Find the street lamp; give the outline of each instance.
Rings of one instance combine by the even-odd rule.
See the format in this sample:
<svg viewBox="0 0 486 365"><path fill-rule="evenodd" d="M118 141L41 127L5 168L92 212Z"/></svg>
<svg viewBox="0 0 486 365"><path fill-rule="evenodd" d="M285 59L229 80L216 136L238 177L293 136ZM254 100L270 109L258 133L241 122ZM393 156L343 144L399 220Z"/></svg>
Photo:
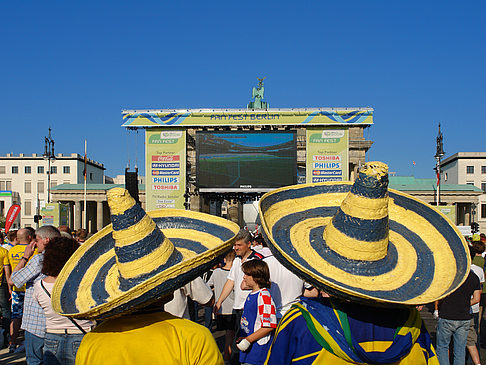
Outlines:
<svg viewBox="0 0 486 365"><path fill-rule="evenodd" d="M437 200L436 205L439 206L440 202L440 164L442 156L445 154L443 150L443 138L442 133L440 129L440 122L439 124L439 128L438 135L436 139L436 153L434 157L436 158L436 165L435 169L437 174Z"/></svg>
<svg viewBox="0 0 486 365"><path fill-rule="evenodd" d="M48 161L48 167L47 172L48 182L47 191L48 189L47 199L47 203L50 203L50 185L51 165L51 161L53 162L55 161L54 146L54 141L52 137L51 136L51 129L49 126L49 132L48 137L45 137L45 150L43 155L44 159Z"/></svg>

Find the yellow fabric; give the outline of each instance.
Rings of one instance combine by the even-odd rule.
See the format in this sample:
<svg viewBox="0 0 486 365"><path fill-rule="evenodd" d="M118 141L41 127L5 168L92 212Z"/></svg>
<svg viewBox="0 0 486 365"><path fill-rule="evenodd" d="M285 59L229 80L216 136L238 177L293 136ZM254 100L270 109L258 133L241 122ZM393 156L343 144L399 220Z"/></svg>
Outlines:
<svg viewBox="0 0 486 365"><path fill-rule="evenodd" d="M114 230L112 235L116 242L116 247L121 247L128 246L139 241L143 239L155 230L156 226L153 220L146 214L140 221L132 225L125 229L119 230Z"/></svg>
<svg viewBox="0 0 486 365"><path fill-rule="evenodd" d="M9 265L8 254L8 250L2 247L0 247L0 284L3 279L3 275L4 271L3 268L5 265Z"/></svg>
<svg viewBox="0 0 486 365"><path fill-rule="evenodd" d="M25 249L27 245L18 244L14 246L8 251L8 258L12 271L13 271L22 258L24 254ZM20 288L15 287L17 286L13 286L12 290L15 291L20 292L24 292L26 288L25 284Z"/></svg>
<svg viewBox="0 0 486 365"><path fill-rule="evenodd" d="M422 349L419 344L415 343L410 352L407 356L392 365L426 365L424 364L433 365L440 365L436 356L432 358L427 361ZM323 349L317 357L313 363L313 365L327 365L329 364L336 365L355 364L355 362L350 362L343 360L332 354ZM376 351L380 351L381 349L378 342L378 346L374 346ZM297 358L292 361L298 364ZM368 342L364 345L367 346ZM363 345L362 343L359 345Z"/></svg>
<svg viewBox="0 0 486 365"><path fill-rule="evenodd" d="M111 215L118 215L122 214L127 210L134 206L135 200L129 195L128 191L122 188L113 188L108 191L106 195L107 195L107 199L110 210Z"/></svg>
<svg viewBox="0 0 486 365"><path fill-rule="evenodd" d="M91 332L84 336L76 356L76 365L86 365L101 364L105 365L136 364L196 364L204 365L223 364L223 360L213 337L206 328L188 320L178 318L164 312L148 314L133 315L107 320Z"/></svg>
<svg viewBox="0 0 486 365"><path fill-rule="evenodd" d="M335 228L331 220L325 229L323 235L327 245L333 250L344 257L354 260L375 261L381 260L386 256L388 249L388 237L382 240L376 241L360 241L354 238L348 236L339 230Z"/></svg>
<svg viewBox="0 0 486 365"><path fill-rule="evenodd" d="M346 214L357 218L364 219L380 219L384 218L388 216L388 194L385 198L371 199L366 197L354 195L355 194L349 193L342 203L340 207L342 211Z"/></svg>

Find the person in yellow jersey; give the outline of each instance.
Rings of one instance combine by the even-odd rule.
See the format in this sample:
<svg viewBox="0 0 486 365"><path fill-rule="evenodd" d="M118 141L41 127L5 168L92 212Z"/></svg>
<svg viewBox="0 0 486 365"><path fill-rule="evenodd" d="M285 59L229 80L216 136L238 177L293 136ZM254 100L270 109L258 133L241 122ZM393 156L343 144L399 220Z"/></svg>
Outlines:
<svg viewBox="0 0 486 365"><path fill-rule="evenodd" d="M57 278L52 291L52 307L59 314L75 318L96 320L103 322L84 336L76 355L76 365L106 364L199 364L204 365L223 364L223 360L213 337L207 328L186 319L176 317L163 311L163 304L172 299L172 293L212 267L231 247L239 229L238 225L225 219L198 212L173 209L166 209L145 213L125 189L115 188L107 192L108 204L110 208L112 225L106 227L82 244L65 265Z"/></svg>
<svg viewBox="0 0 486 365"><path fill-rule="evenodd" d="M9 352L14 352L17 346L16 342L19 330L22 322L24 298L25 296L25 285L21 287L17 287L13 284L9 284L11 291L11 296L12 300L11 307L10 340L9 347ZM28 259L24 257L24 253L29 244L36 238L34 237L28 228L22 228L17 231L17 239L18 243L9 250L8 257L10 269L14 269L21 260L27 261Z"/></svg>
<svg viewBox="0 0 486 365"><path fill-rule="evenodd" d="M338 181L285 187L265 194L260 201L260 220L270 248L277 260L308 283L324 292L321 298L301 298L282 318L276 330L265 364L273 365L344 364L381 364L410 365L439 364L437 355L416 306L443 298L460 287L469 274L470 258L465 240L453 224L441 213L430 206L406 194L388 188L388 166L380 162L369 162L362 166L354 183Z"/></svg>
<svg viewBox="0 0 486 365"><path fill-rule="evenodd" d="M11 310L9 300L9 293L7 281L7 273L9 273L10 266L9 265L8 254L8 250L0 246L0 305L1 323L1 327L3 331L3 337L5 342L8 338L11 316L10 314ZM5 343L0 343L0 347L4 347Z"/></svg>

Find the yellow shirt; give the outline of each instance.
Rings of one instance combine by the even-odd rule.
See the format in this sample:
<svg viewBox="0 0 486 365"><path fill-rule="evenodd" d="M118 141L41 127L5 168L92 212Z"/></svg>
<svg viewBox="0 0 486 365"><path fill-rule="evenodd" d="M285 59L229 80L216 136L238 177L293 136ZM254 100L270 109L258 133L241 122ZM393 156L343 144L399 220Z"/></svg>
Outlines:
<svg viewBox="0 0 486 365"><path fill-rule="evenodd" d="M3 269L5 265L9 265L8 254L8 250L2 247L0 247L0 284L2 283L4 270Z"/></svg>
<svg viewBox="0 0 486 365"><path fill-rule="evenodd" d="M134 364L191 364L210 365L223 364L223 360L213 337L208 329L191 321L175 317L165 312L157 312L148 314L132 315L111 319L106 321L84 336L76 356L76 365L86 365L101 364L105 365Z"/></svg>
<svg viewBox="0 0 486 365"><path fill-rule="evenodd" d="M25 249L27 245L22 244L18 244L14 246L8 251L8 258L11 269L13 271L22 258L24 254ZM13 286L13 291L22 292L26 291L25 290L26 286L25 285L20 288Z"/></svg>

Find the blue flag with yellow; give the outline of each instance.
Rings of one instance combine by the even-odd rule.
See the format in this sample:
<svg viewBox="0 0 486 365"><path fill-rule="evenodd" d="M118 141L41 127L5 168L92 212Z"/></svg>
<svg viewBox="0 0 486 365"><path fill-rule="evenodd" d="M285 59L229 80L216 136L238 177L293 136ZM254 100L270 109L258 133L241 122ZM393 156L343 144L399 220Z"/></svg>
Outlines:
<svg viewBox="0 0 486 365"><path fill-rule="evenodd" d="M367 364L439 364L428 333L424 326L419 313L415 308L408 307L398 308L380 308L336 300L302 298L281 320L267 358L267 364Z"/></svg>

